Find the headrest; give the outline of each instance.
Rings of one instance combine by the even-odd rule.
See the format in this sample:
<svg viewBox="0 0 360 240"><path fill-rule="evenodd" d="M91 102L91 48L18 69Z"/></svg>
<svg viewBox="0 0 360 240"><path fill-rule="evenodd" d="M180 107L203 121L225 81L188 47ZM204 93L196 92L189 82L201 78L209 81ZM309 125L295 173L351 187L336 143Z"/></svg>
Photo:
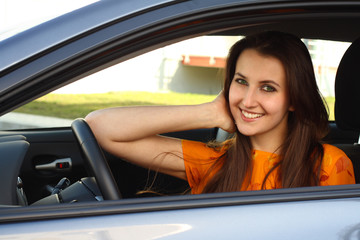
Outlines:
<svg viewBox="0 0 360 240"><path fill-rule="evenodd" d="M350 45L350 46L345 53L339 65L336 76L335 83L335 117L336 123L340 129L347 130L360 131L360 62L360 37Z"/></svg>

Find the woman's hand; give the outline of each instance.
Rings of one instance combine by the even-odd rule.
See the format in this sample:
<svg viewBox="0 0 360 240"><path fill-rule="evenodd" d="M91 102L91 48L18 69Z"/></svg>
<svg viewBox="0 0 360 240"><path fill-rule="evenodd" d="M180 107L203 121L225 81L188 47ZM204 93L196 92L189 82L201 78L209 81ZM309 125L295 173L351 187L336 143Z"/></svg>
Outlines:
<svg viewBox="0 0 360 240"><path fill-rule="evenodd" d="M227 102L224 95L223 91L221 91L217 97L209 104L212 104L215 108L216 115L217 117L218 127L222 129L227 132L231 133L235 132L236 128L236 125L234 124L234 120L229 109Z"/></svg>

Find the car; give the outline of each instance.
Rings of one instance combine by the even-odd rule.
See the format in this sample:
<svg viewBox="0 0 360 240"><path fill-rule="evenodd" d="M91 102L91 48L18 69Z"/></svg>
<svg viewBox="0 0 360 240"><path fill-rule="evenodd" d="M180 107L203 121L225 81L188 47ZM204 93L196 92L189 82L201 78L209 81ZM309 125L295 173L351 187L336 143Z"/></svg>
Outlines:
<svg viewBox="0 0 360 240"><path fill-rule="evenodd" d="M0 177L1 181L0 210L0 239L213 239L352 239L359 236L360 228L358 213L360 209L360 116L356 103L360 88L356 70L359 64L360 1L284 1L218 0L112 0L93 3L0 41L0 109L1 119L12 116L17 123L11 128L5 125L0 132ZM102 150L81 115L59 127L51 117L49 127L44 121L35 127L27 127L34 119L28 120L15 113L17 109L67 85L90 81L87 77L118 64L128 63L142 54L200 36L220 36L237 37L266 30L275 30L293 33L306 41L317 40L344 42L347 50L338 66L329 70L337 71L335 83L335 121L329 121L330 132L324 141L342 148L353 162L357 185L330 186L192 195L185 193L188 188L187 182L132 165ZM170 133L165 135L202 141L224 138L219 129L200 129L190 131ZM131 75L141 74L142 69L150 70L137 61L136 71L116 76L119 85L146 85L131 82ZM175 63L186 65L195 59L195 55L185 54L182 60ZM180 92L195 87L189 83L181 82L175 85ZM154 180L155 193L148 191L138 193ZM106 84L105 78L94 78L101 86ZM340 47L332 46L327 52L336 52ZM214 87L210 92L214 95L219 88ZM200 65L201 70L213 72ZM129 69L127 64L121 71ZM309 44L310 54L314 51ZM150 56L149 63L155 59Z"/></svg>

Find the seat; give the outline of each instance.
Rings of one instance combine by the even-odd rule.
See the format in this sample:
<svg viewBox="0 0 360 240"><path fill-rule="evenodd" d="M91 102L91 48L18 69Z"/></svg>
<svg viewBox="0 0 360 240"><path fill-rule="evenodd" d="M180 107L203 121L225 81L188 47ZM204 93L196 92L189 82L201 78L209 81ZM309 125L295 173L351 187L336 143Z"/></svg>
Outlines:
<svg viewBox="0 0 360 240"><path fill-rule="evenodd" d="M360 184L360 135L359 137L360 129L360 112L358 107L360 96L360 78L359 74L360 64L360 37L352 43L343 56L338 68L335 81L335 121L338 128L345 131L350 131L357 134L358 139L354 140L354 143L348 143L334 144L345 152L352 161L354 166L356 182Z"/></svg>

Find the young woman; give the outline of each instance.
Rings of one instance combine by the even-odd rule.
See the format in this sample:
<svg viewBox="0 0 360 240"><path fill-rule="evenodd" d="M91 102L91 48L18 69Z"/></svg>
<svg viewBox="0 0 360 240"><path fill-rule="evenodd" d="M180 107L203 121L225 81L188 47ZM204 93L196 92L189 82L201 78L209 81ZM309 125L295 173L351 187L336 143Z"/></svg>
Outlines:
<svg viewBox="0 0 360 240"><path fill-rule="evenodd" d="M320 142L327 132L328 122L327 112L316 84L311 58L306 47L300 39L292 35L278 32L266 32L242 38L230 50L227 62L224 89L213 102L199 105L181 106L124 107L99 110L88 115L86 119L100 144L105 150L135 164L181 178L188 181L193 193L220 192L283 188L324 185L351 184L355 183L352 164L348 157L338 148ZM157 135L162 133L202 128L215 128L235 133L233 138L220 144L210 144L164 137Z"/></svg>

